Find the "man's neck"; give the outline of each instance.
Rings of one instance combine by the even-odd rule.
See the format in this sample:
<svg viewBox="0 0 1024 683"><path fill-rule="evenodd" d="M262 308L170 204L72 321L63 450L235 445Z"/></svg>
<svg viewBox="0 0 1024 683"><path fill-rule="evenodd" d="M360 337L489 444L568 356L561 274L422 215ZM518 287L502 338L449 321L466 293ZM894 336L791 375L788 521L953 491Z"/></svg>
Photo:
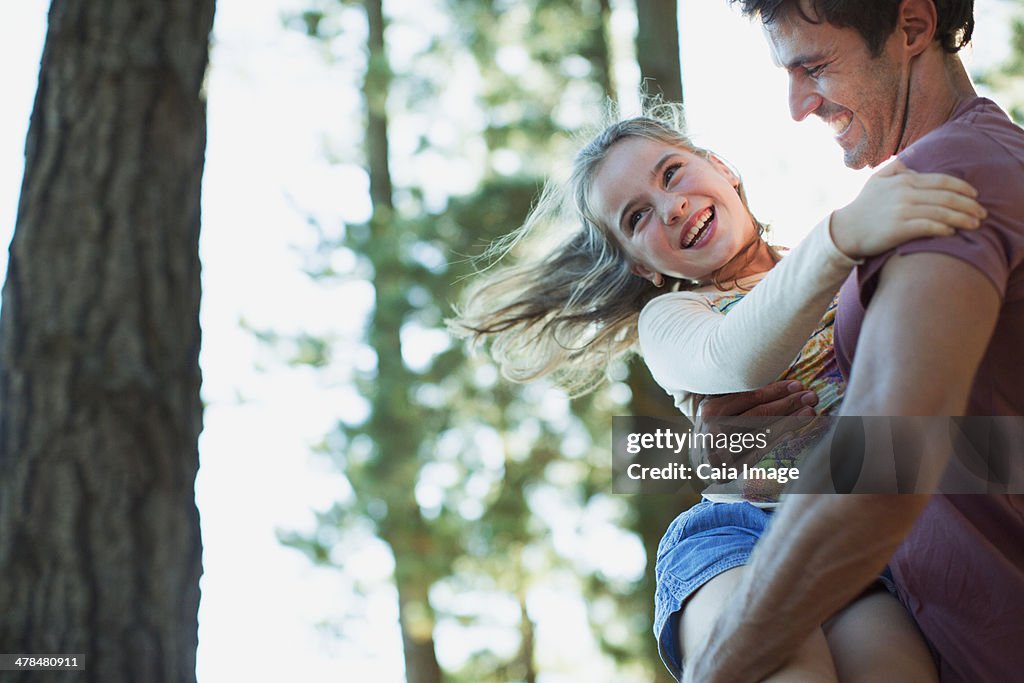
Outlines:
<svg viewBox="0 0 1024 683"><path fill-rule="evenodd" d="M936 47L937 52L922 54L912 75L907 123L897 151L901 151L951 118L958 105L978 96L958 56L946 54Z"/></svg>

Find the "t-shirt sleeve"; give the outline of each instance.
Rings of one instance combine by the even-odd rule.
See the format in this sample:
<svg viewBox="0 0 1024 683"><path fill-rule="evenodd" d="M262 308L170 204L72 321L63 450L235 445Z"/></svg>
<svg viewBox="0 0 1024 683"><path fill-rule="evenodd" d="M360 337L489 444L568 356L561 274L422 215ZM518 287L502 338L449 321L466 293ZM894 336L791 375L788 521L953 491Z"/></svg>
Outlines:
<svg viewBox="0 0 1024 683"><path fill-rule="evenodd" d="M978 201L989 211L979 230L958 232L950 236L917 239L868 260L857 270L861 302L866 307L877 287L879 274L885 264L894 254L905 255L924 252L942 253L961 260L975 267L991 281L1001 296L1005 296L1011 271L1024 260L1024 233L1021 229L1020 218L1021 188L1012 186L1007 180L1021 177L1020 162L1000 146L998 141L970 130L967 123L952 126L948 134L923 140L899 157L909 168L921 172L941 172L963 179L972 184L979 192Z"/></svg>
<svg viewBox="0 0 1024 683"><path fill-rule="evenodd" d="M857 262L844 255L833 243L826 220L815 227L805 240L764 277L759 284L725 315L714 309L707 298L695 292L667 293L652 300L642 311L639 320L639 336L641 352L655 380L670 393L720 394L755 389L776 380L789 366L820 321L839 286Z"/></svg>

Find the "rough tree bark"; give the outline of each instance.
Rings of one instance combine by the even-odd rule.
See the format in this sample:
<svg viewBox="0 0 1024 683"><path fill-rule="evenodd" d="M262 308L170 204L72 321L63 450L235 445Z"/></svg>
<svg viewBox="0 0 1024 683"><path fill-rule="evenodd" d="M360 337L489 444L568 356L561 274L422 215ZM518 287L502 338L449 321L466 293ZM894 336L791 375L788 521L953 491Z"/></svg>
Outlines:
<svg viewBox="0 0 1024 683"><path fill-rule="evenodd" d="M215 0L53 0L26 150L26 167L0 317L0 598L0 653L84 653L86 671L73 674L76 681L130 682L195 681L201 542L194 490L202 416L199 393L200 189L206 136L203 85ZM4 680L39 680L37 672L7 673Z"/></svg>

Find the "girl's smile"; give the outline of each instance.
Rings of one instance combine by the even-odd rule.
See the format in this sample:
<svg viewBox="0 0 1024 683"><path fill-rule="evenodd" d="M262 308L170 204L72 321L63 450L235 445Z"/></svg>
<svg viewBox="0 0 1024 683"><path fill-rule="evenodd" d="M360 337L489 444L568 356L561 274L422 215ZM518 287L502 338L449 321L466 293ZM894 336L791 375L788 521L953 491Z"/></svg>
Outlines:
<svg viewBox="0 0 1024 683"><path fill-rule="evenodd" d="M683 236L681 243L681 249L699 248L709 241L714 231L715 221L715 213L713 207L709 207L705 210L700 212L684 225Z"/></svg>

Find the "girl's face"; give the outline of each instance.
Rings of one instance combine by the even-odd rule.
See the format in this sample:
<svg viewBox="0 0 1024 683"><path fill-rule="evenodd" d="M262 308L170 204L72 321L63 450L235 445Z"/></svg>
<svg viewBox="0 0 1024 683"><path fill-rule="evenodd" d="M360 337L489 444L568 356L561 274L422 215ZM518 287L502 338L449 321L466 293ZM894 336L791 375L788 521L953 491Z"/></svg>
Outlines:
<svg viewBox="0 0 1024 683"><path fill-rule="evenodd" d="M614 143L596 172L589 196L598 219L614 234L633 263L633 272L647 279L656 278L656 273L691 280L705 280L736 256L755 234L755 226L737 191L739 179L726 165L713 156L709 159L682 148L643 137L631 136Z"/></svg>

